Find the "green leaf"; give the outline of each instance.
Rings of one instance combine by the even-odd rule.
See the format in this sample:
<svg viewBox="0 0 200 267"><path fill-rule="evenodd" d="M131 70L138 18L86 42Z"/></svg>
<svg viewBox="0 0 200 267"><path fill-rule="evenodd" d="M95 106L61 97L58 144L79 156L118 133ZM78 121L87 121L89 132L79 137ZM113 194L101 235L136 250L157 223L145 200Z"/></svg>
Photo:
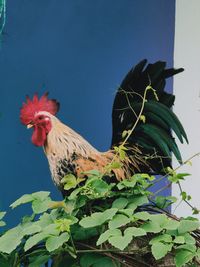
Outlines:
<svg viewBox="0 0 200 267"><path fill-rule="evenodd" d="M34 246L38 243L42 241L44 241L49 237L53 235L58 236L60 231L57 229L57 225L55 224L50 224L45 227L42 232L36 234L28 238L26 242L25 243L24 250L26 251L33 247Z"/></svg>
<svg viewBox="0 0 200 267"><path fill-rule="evenodd" d="M123 145L121 144L119 147L120 150L128 151L129 149ZM128 132L130 132L129 130Z"/></svg>
<svg viewBox="0 0 200 267"><path fill-rule="evenodd" d="M184 192L181 192L182 201L183 200L187 200L187 193L183 191Z"/></svg>
<svg viewBox="0 0 200 267"><path fill-rule="evenodd" d="M175 230L179 227L180 223L179 221L171 220L173 219L169 219L163 224L163 228L167 230Z"/></svg>
<svg viewBox="0 0 200 267"><path fill-rule="evenodd" d="M78 221L79 220L75 217L71 216L67 216L67 218L65 218L57 219L55 222L56 226L56 230L57 229L61 232L69 232L70 230L70 226Z"/></svg>
<svg viewBox="0 0 200 267"><path fill-rule="evenodd" d="M95 236L98 236L99 234L96 228L85 228L81 227L78 225L74 225L73 227L72 225L71 231L74 239L77 240L85 240Z"/></svg>
<svg viewBox="0 0 200 267"><path fill-rule="evenodd" d="M23 231L22 229L23 235L23 236L27 235L31 235L39 232L42 230L41 226L39 226L39 225L35 223L30 223L32 224L27 224L27 226L23 226Z"/></svg>
<svg viewBox="0 0 200 267"><path fill-rule="evenodd" d="M109 164L109 168L112 169L118 169L122 167L122 166L120 162L111 162L113 163Z"/></svg>
<svg viewBox="0 0 200 267"><path fill-rule="evenodd" d="M192 210L192 214L195 215L199 214L200 213L199 209L198 209L195 207L193 207Z"/></svg>
<svg viewBox="0 0 200 267"><path fill-rule="evenodd" d="M174 240L173 241L174 243L179 244L184 244L185 243L185 239L184 236L176 236Z"/></svg>
<svg viewBox="0 0 200 267"><path fill-rule="evenodd" d="M99 179L94 179L96 180L92 180L89 184L93 189L95 194L99 195L99 197L105 196L109 191L110 190L110 186L105 182L104 181Z"/></svg>
<svg viewBox="0 0 200 267"><path fill-rule="evenodd" d="M154 233L158 233L162 231L162 229L158 223L151 221L150 222L144 223L140 228L145 230L147 232Z"/></svg>
<svg viewBox="0 0 200 267"><path fill-rule="evenodd" d="M192 176L191 175L190 173L178 173L177 175L180 179L182 177L183 178L188 176Z"/></svg>
<svg viewBox="0 0 200 267"><path fill-rule="evenodd" d="M178 173L173 172L173 175L168 177L168 180L174 183L178 183L180 180L184 180L184 177L191 175L187 173L182 173L176 174ZM186 192L181 192L183 193L182 196L183 198L187 198L187 194L184 193Z"/></svg>
<svg viewBox="0 0 200 267"><path fill-rule="evenodd" d="M72 213L75 208L79 208L77 206L78 198L77 201L70 199L71 200L67 199L66 199L64 205L65 203L65 211L70 214Z"/></svg>
<svg viewBox="0 0 200 267"><path fill-rule="evenodd" d="M113 208L112 208L102 212L98 212L94 213L90 216L83 218L79 223L82 227L87 228L93 227L101 225L110 219L115 215L118 210L119 209Z"/></svg>
<svg viewBox="0 0 200 267"><path fill-rule="evenodd" d="M141 114L140 119L144 124L146 122L146 118L145 115L142 115Z"/></svg>
<svg viewBox="0 0 200 267"><path fill-rule="evenodd" d="M157 242L153 243L153 244L151 248L152 253L155 259L158 260L162 258L167 255L167 253L171 251L173 245L171 244L164 244L160 242Z"/></svg>
<svg viewBox="0 0 200 267"><path fill-rule="evenodd" d="M124 160L126 157L126 152L123 150L119 150L119 156L121 160Z"/></svg>
<svg viewBox="0 0 200 267"><path fill-rule="evenodd" d="M64 185L64 190L69 190L76 187L77 185L77 181L76 177L72 174L67 174L69 175L65 175L62 179L61 181Z"/></svg>
<svg viewBox="0 0 200 267"><path fill-rule="evenodd" d="M119 198L115 200L112 205L112 208L123 209L127 206L128 202L129 201L125 198Z"/></svg>
<svg viewBox="0 0 200 267"><path fill-rule="evenodd" d="M41 232L42 233L38 233L33 236L32 236L27 240L25 244L24 249L26 251L33 247L34 246L38 243L44 240L50 236L50 234L49 233Z"/></svg>
<svg viewBox="0 0 200 267"><path fill-rule="evenodd" d="M158 236L157 236L152 239L151 240L149 243L151 245L152 245L158 242L160 243L161 242L166 243L170 243L172 242L172 238L171 235L167 234L162 234Z"/></svg>
<svg viewBox="0 0 200 267"><path fill-rule="evenodd" d="M167 216L164 214L154 214L150 216L151 221L152 221L156 223L157 223L162 229L164 225L167 224L168 220Z"/></svg>
<svg viewBox="0 0 200 267"><path fill-rule="evenodd" d="M134 214L133 213L134 210L130 208L126 209L120 209L119 212L120 213L125 215L129 217L130 217Z"/></svg>
<svg viewBox="0 0 200 267"><path fill-rule="evenodd" d="M124 187L133 188L134 188L136 184L138 179L136 178L139 176L134 175L128 179L124 179L124 180L117 184L118 189L120 190L124 188Z"/></svg>
<svg viewBox="0 0 200 267"><path fill-rule="evenodd" d="M50 192L46 191L41 191L37 192L30 194L32 195L34 199L40 199L42 201L46 199L47 199L50 194Z"/></svg>
<svg viewBox="0 0 200 267"><path fill-rule="evenodd" d="M173 197L167 197L161 196L157 196L155 199L156 206L163 209L167 208L168 206L177 201L177 198Z"/></svg>
<svg viewBox="0 0 200 267"><path fill-rule="evenodd" d="M183 234L184 233L193 231L200 227L200 222L198 221L186 220L184 219L180 221L180 226L179 224L178 230L179 234Z"/></svg>
<svg viewBox="0 0 200 267"><path fill-rule="evenodd" d="M46 263L47 263L50 258L50 255L40 255L38 256L33 258L31 262L28 266L29 267L37 267L42 266Z"/></svg>
<svg viewBox="0 0 200 267"><path fill-rule="evenodd" d="M128 227L124 232L124 236L129 235L133 237L133 236L136 237L140 236L144 236L146 235L146 231L143 229L135 227Z"/></svg>
<svg viewBox="0 0 200 267"><path fill-rule="evenodd" d="M110 237L115 236L122 236L122 234L120 230L118 229L110 229L106 231L100 235L98 240L97 241L97 246L100 245L109 239Z"/></svg>
<svg viewBox="0 0 200 267"><path fill-rule="evenodd" d="M44 228L48 225L52 224L54 222L55 218L52 218L52 215L47 213L42 214L39 218L38 225L42 228Z"/></svg>
<svg viewBox="0 0 200 267"><path fill-rule="evenodd" d="M91 178L92 177L101 178L102 177L102 173L100 171L96 170L89 170L91 171L87 171L83 173L89 175L87 176Z"/></svg>
<svg viewBox="0 0 200 267"><path fill-rule="evenodd" d="M127 224L132 220L128 217L122 214L116 214L110 222L109 220L109 228L112 229L118 228Z"/></svg>
<svg viewBox="0 0 200 267"><path fill-rule="evenodd" d="M26 194L24 195L11 204L10 207L13 209L20 205L28 203L33 201L34 199L32 195L33 194Z"/></svg>
<svg viewBox="0 0 200 267"><path fill-rule="evenodd" d="M32 209L35 214L43 213L43 212L47 211L50 207L50 203L52 202L50 198L45 198L47 199L35 199L32 203Z"/></svg>
<svg viewBox="0 0 200 267"><path fill-rule="evenodd" d="M83 255L80 260L80 267L118 267L120 266L117 262L112 259L99 254L92 253L88 253Z"/></svg>
<svg viewBox="0 0 200 267"><path fill-rule="evenodd" d="M14 209L15 208L20 205L25 204L31 202L35 199L40 199L42 201L44 200L49 196L50 192L44 191L38 191L40 192L36 192L31 194L26 194L21 197L11 204L10 207Z"/></svg>
<svg viewBox="0 0 200 267"><path fill-rule="evenodd" d="M133 213L137 208L137 204L136 206L134 203L129 203L126 208L127 209L131 209Z"/></svg>
<svg viewBox="0 0 200 267"><path fill-rule="evenodd" d="M195 245L196 243L196 242L195 238L190 235L189 233L185 233L184 235L185 243L188 244Z"/></svg>
<svg viewBox="0 0 200 267"><path fill-rule="evenodd" d="M72 191L72 192L68 198L70 200L75 200L79 194L82 190L82 188L76 188L76 189Z"/></svg>
<svg viewBox="0 0 200 267"><path fill-rule="evenodd" d="M124 130L122 133L122 138L124 138L129 134L130 130ZM115 148L115 147L114 146L114 148Z"/></svg>
<svg viewBox="0 0 200 267"><path fill-rule="evenodd" d="M155 177L146 173L141 173L140 176L144 179L146 179L150 181L154 181L155 179ZM138 175L140 174L135 174L135 176Z"/></svg>
<svg viewBox="0 0 200 267"><path fill-rule="evenodd" d="M47 237L46 244L46 249L50 252L51 252L57 249L63 245L63 244L69 240L69 234L65 232L63 233L59 236L52 236L48 238Z"/></svg>
<svg viewBox="0 0 200 267"><path fill-rule="evenodd" d="M196 251L196 245L190 244L183 244L185 245L181 245L177 247L177 250L187 250L193 253L197 252Z"/></svg>
<svg viewBox="0 0 200 267"><path fill-rule="evenodd" d="M143 195L139 196L133 196L129 198L129 203L132 203L136 205L137 206L139 206L149 203L147 196Z"/></svg>
<svg viewBox="0 0 200 267"><path fill-rule="evenodd" d="M23 224L33 222L35 218L35 214L31 214L33 215L26 215L22 218L22 222Z"/></svg>
<svg viewBox="0 0 200 267"><path fill-rule="evenodd" d="M132 236L127 235L125 236L114 236L109 238L108 240L111 245L121 250L124 250L132 240Z"/></svg>
<svg viewBox="0 0 200 267"><path fill-rule="evenodd" d="M181 250L177 252L175 256L175 259L176 267L180 267L185 266L185 264L189 262L193 259L194 255L195 254L191 252L186 250Z"/></svg>
<svg viewBox="0 0 200 267"><path fill-rule="evenodd" d="M3 235L0 238L0 250L1 252L9 254L16 249L19 244L21 243L21 239L23 238L22 229L20 225L18 226L13 228L9 230Z"/></svg>
<svg viewBox="0 0 200 267"><path fill-rule="evenodd" d="M58 229L58 225L55 220L55 223L50 224L43 228L43 233L50 234L48 235L53 235L57 236L56 235L58 236L62 230L63 229ZM67 219L60 219L61 221L65 221Z"/></svg>
<svg viewBox="0 0 200 267"><path fill-rule="evenodd" d="M124 151L128 150L125 146L121 145L119 147L115 146L114 147L115 152L119 154L119 158L122 160L124 160L126 156L126 152Z"/></svg>
<svg viewBox="0 0 200 267"><path fill-rule="evenodd" d="M145 221L150 219L151 218L151 214L147 212L143 211L144 212L138 212L134 214L134 218Z"/></svg>

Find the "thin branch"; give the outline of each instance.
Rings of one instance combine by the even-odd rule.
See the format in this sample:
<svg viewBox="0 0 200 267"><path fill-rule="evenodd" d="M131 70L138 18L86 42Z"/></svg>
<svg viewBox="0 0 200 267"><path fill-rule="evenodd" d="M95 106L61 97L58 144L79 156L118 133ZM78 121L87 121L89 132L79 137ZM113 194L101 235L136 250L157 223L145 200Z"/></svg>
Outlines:
<svg viewBox="0 0 200 267"><path fill-rule="evenodd" d="M198 156L200 156L200 152L198 153L197 153L190 157L185 161L180 164L179 166L174 169L173 168L173 172L175 172L181 168L181 167L189 162L194 158ZM168 184L156 191L153 195L154 196L155 196L162 192L168 188L171 187L172 183L173 182L169 182ZM191 205L189 201L185 199L182 200L193 210L196 209L199 213L200 211L200 210L195 207L192 205ZM170 172L169 172L160 178L155 181L157 182L154 182L152 186L159 182L165 178L167 178L170 174ZM180 192L181 195L183 192L180 182L180 181L177 182Z"/></svg>
<svg viewBox="0 0 200 267"><path fill-rule="evenodd" d="M147 101L147 93L149 90L153 90L153 91L155 95L155 91L149 84L145 89L143 98L141 95L142 99L142 103L140 111L134 124L130 130L129 130L127 135L126 137L120 146L122 147L125 146L125 145L135 129L140 119L144 109L146 101ZM114 161L115 163L115 161L119 154L119 152L116 152L113 158L110 163L111 166ZM103 176L106 174L107 170L105 170L105 173L104 171ZM156 95L155 96L156 98Z"/></svg>
<svg viewBox="0 0 200 267"><path fill-rule="evenodd" d="M175 172L181 168L181 167L185 165L189 162L194 158L198 156L200 156L200 152L197 153L190 157L186 160L183 162L178 166L174 169L172 170ZM159 178L157 179L156 180L153 184L153 185L156 184L169 176L170 173L169 172Z"/></svg>

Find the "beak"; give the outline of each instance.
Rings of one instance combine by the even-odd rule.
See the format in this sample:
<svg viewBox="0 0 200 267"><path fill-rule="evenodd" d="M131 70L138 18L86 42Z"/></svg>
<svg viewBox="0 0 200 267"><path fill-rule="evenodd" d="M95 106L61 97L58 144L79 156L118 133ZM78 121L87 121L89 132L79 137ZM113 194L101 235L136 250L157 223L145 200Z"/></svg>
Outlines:
<svg viewBox="0 0 200 267"><path fill-rule="evenodd" d="M27 125L27 129L29 129L33 127L33 123L32 125L31 123Z"/></svg>

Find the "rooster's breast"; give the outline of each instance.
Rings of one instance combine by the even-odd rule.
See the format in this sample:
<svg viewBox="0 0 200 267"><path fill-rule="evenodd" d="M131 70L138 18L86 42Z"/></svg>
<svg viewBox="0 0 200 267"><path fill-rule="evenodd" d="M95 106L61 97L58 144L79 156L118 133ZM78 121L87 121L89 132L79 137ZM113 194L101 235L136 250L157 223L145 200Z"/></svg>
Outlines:
<svg viewBox="0 0 200 267"><path fill-rule="evenodd" d="M62 185L61 181L63 177L69 174L74 174L76 177L77 173L77 166L76 161L75 161L77 157L76 157L75 153L69 158L56 156L55 154L47 155L47 157L49 164L50 169L53 181L58 188L61 188L62 186Z"/></svg>

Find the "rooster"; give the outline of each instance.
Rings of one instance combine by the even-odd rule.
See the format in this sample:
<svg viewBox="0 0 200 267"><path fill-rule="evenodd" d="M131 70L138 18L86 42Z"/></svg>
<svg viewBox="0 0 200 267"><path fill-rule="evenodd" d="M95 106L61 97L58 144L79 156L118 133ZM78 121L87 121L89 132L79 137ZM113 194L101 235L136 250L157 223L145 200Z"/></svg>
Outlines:
<svg viewBox="0 0 200 267"><path fill-rule="evenodd" d="M187 137L183 127L178 119L171 109L175 99L174 95L164 91L165 83L165 79L183 71L183 69L166 69L166 63L159 61L153 64L147 64L147 60L143 60L129 71L117 91L113 105L112 118L113 130L111 148L106 152L100 152L96 149L80 135L59 120L56 115L59 109L59 103L53 99L48 99L47 92L40 99L36 93L31 100L28 96L20 111L20 117L21 123L27 126L27 128L33 128L32 141L34 145L43 147L48 160L53 180L56 185L63 194L66 195L63 188L62 180L67 174L72 174L78 177L82 176L90 170L97 170L103 173L105 172L105 167L113 162L113 157L121 167L111 169L116 179L120 180L124 179L137 172L144 172L162 174L165 168L171 165L171 154L173 153L179 162L182 161L179 149L172 135L172 129L182 143ZM129 133L136 121L138 121L134 130L129 137L126 143L126 156L122 158L118 154L115 148L121 144L127 133ZM142 108L143 99L146 88L149 84L153 89L147 93L147 100L142 111L142 119L138 120L138 117Z"/></svg>

